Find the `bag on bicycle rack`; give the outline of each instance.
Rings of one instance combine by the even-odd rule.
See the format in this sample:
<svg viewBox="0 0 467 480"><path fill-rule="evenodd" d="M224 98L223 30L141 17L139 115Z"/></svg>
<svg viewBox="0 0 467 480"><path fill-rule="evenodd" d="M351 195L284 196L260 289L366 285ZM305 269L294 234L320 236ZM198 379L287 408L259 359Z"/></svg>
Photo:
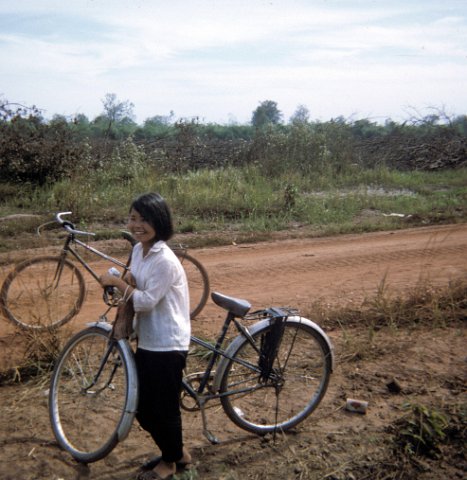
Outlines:
<svg viewBox="0 0 467 480"><path fill-rule="evenodd" d="M282 338L285 323L288 317L286 313L279 309L271 308L264 311L264 314L270 315L272 317L270 322L271 328L261 339L260 354L258 364L261 371L260 378L261 381L267 381L273 369L273 364L277 354Z"/></svg>

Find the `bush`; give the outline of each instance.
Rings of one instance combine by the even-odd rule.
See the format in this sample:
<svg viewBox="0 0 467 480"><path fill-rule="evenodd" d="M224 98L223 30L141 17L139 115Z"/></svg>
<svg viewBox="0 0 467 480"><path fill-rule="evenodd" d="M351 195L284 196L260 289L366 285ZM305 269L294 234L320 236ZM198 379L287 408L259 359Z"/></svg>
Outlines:
<svg viewBox="0 0 467 480"><path fill-rule="evenodd" d="M86 143L75 138L72 131L64 120L46 124L39 115L33 113L25 118L20 112L7 121L3 120L0 124L0 175L3 180L17 182L28 182L32 184L41 185L68 177L81 164L82 160L88 156L89 150Z"/></svg>

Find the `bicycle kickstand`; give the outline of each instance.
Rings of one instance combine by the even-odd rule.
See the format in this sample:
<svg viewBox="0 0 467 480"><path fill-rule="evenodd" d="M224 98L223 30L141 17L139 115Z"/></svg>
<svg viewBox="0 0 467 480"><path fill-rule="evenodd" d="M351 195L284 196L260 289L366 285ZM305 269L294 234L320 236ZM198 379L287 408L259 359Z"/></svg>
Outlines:
<svg viewBox="0 0 467 480"><path fill-rule="evenodd" d="M219 444L220 442L218 438L211 432L210 431L207 426L207 420L205 410L205 406L206 400L202 398L198 399L200 409L201 411L203 427L203 433L204 435L208 440L211 444Z"/></svg>

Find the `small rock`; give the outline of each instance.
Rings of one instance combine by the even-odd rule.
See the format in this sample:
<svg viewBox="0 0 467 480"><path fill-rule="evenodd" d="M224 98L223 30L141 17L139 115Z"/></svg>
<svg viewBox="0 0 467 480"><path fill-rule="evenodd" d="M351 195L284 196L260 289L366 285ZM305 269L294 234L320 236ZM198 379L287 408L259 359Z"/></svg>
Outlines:
<svg viewBox="0 0 467 480"><path fill-rule="evenodd" d="M394 378L389 382L386 384L388 385L386 385L389 392L398 394L399 393L402 391L402 388L399 382Z"/></svg>

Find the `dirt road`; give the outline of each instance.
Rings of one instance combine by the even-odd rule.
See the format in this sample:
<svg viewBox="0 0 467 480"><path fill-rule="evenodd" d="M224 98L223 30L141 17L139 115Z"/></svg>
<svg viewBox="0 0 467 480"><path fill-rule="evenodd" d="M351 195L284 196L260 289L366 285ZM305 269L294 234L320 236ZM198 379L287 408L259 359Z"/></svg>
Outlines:
<svg viewBox="0 0 467 480"><path fill-rule="evenodd" d="M451 279L467 276L467 225L460 224L356 235L346 235L334 237L287 240L192 250L192 254L206 266L210 279L211 290L248 300L254 309L270 306L290 306L299 308L304 313L313 302L323 302L329 304L354 302L359 303L366 297L372 295L384 281L386 289L400 293L420 282L428 281L435 285L444 285ZM81 312L72 322L73 328L77 329L87 322L96 320L104 310L100 289L89 275L85 273L88 286L87 298ZM0 358L9 365L16 356L9 350L16 347L17 342L8 340L15 330L2 317L0 325L0 338L3 337L4 350ZM194 323L194 329L202 325L212 331L217 331L217 322L213 322L214 318L221 320L223 312L210 302ZM93 262L93 268L102 272L108 268L108 262ZM8 268L3 268L2 276L6 275Z"/></svg>
<svg viewBox="0 0 467 480"><path fill-rule="evenodd" d="M336 348L337 364L326 397L316 412L291 435L281 436L274 442L247 434L232 425L217 404L209 410L210 427L220 436L221 444L213 447L201 436L201 421L198 413L184 414L185 438L195 457L194 476L182 477L215 480L261 479L265 478L312 479L384 478L413 478L399 475L408 465L394 455L387 427L404 414L403 405L407 401L430 405L457 405L465 394L465 334L462 327L444 328L430 327L416 332L385 330L374 333L370 342L366 329L343 333L336 329L328 333ZM250 300L254 309L272 305L298 306L305 315L308 306L317 301L333 304L358 303L374 293L383 280L390 291L401 292L427 280L434 285L446 285L449 280L467 276L467 225L451 225L358 235L295 240L192 250L192 254L207 267L213 290ZM0 402L3 414L0 420L0 479L106 479L121 480L135 477L139 465L153 453L153 444L135 423L128 438L103 460L89 466L79 465L57 447L50 429L47 411L47 377L41 382L0 387ZM1 319L0 340L2 355L1 370L14 366L24 353L24 338L13 330L5 319ZM451 458L443 463L443 459L421 464L425 470L417 471L416 478L427 480L436 478L461 478L466 461ZM89 293L82 311L65 333L97 318L103 309L100 290L89 278ZM223 316L220 309L209 303L198 319L193 322L194 333L216 330ZM343 406L347 397L369 400L368 414L364 416L346 413ZM401 395L390 394L384 386L396 375L403 388ZM109 266L101 262L96 267L103 272ZM8 267L0 271L0 280L8 272Z"/></svg>
<svg viewBox="0 0 467 480"><path fill-rule="evenodd" d="M311 302L321 299L331 302L354 299L358 300L373 293L384 278L389 288L402 290L423 280L429 280L435 284L442 284L453 278L467 274L467 224L454 226L432 227L359 235L344 235L339 237L283 241L274 243L234 246L196 251L196 255L208 269L213 289L237 296L246 298L256 306L275 305L293 305L302 308Z"/></svg>

